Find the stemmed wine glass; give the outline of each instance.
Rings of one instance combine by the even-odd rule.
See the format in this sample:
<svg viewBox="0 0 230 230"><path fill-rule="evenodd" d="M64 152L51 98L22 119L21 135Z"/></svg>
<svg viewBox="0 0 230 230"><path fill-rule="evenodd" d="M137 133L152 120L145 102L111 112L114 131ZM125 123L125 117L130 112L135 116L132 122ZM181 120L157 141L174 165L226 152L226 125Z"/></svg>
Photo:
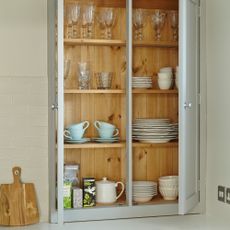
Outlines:
<svg viewBox="0 0 230 230"><path fill-rule="evenodd" d="M65 17L67 22L66 37L67 38L72 38L73 34L73 27L72 12L72 4L67 4L66 8L65 9Z"/></svg>
<svg viewBox="0 0 230 230"><path fill-rule="evenodd" d="M106 32L105 33L105 37L108 39L112 39L112 29L115 23L115 21L116 17L115 12L113 8L105 8L104 10L104 14L105 28Z"/></svg>
<svg viewBox="0 0 230 230"><path fill-rule="evenodd" d="M153 14L151 19L152 19L153 28L155 31L155 38L158 42L161 38L161 31L164 25L166 16L167 15L166 12L159 10L155 10Z"/></svg>
<svg viewBox="0 0 230 230"><path fill-rule="evenodd" d="M143 30L145 23L146 15L143 9L134 9L133 12L133 24L135 32L134 33L134 39L137 40L143 40Z"/></svg>
<svg viewBox="0 0 230 230"><path fill-rule="evenodd" d="M74 3L72 5L72 16L73 32L73 38L78 38L79 36L78 29L78 25L80 17L80 8L81 10L80 3L78 2Z"/></svg>
<svg viewBox="0 0 230 230"><path fill-rule="evenodd" d="M82 15L82 37L85 38L92 38L93 34L93 27L94 21L95 7L93 3L89 3L84 7Z"/></svg>
<svg viewBox="0 0 230 230"><path fill-rule="evenodd" d="M173 33L173 40L176 41L178 40L178 11L170 11L170 15L169 13L170 17L171 26Z"/></svg>
<svg viewBox="0 0 230 230"><path fill-rule="evenodd" d="M100 38L101 37L103 39L107 38L106 37L106 33L105 28L106 30L105 17L104 8L100 9L100 10L96 16L97 21L98 21L101 32Z"/></svg>

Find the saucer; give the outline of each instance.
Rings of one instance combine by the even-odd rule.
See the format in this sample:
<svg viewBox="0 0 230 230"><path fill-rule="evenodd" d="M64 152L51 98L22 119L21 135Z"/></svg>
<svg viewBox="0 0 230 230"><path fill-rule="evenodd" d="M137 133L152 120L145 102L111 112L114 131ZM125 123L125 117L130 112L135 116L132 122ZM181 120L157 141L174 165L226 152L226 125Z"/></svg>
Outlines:
<svg viewBox="0 0 230 230"><path fill-rule="evenodd" d="M118 142L119 141L119 137L106 138L102 138L98 137L99 138L93 138L92 140L96 142L103 143L109 143Z"/></svg>
<svg viewBox="0 0 230 230"><path fill-rule="evenodd" d="M79 140L75 140L65 139L65 143L75 144L79 144L89 142L90 140L90 138L83 138Z"/></svg>

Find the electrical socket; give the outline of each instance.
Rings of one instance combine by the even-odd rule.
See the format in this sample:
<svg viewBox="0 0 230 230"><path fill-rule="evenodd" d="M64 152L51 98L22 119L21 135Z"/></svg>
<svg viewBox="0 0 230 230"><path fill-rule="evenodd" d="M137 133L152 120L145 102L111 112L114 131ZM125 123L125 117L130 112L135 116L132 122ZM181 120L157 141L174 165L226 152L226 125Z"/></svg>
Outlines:
<svg viewBox="0 0 230 230"><path fill-rule="evenodd" d="M218 186L218 200L221 202L225 202L225 187L223 186ZM229 195L230 197L230 194ZM229 201L230 203L230 200Z"/></svg>
<svg viewBox="0 0 230 230"><path fill-rule="evenodd" d="M226 203L230 204L230 188L226 188Z"/></svg>

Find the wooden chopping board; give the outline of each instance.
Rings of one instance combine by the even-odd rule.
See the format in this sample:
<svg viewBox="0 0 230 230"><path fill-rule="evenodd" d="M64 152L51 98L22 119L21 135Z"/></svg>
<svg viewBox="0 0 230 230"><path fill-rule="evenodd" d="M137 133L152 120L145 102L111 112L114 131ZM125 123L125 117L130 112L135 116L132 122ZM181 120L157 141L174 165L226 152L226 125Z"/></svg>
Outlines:
<svg viewBox="0 0 230 230"><path fill-rule="evenodd" d="M14 180L12 184L2 184L0 187L0 225L11 226L18 226L27 225L31 224L38 223L39 219L39 214L36 199L36 195L35 191L34 184L30 183L21 183L21 167L15 167L12 169Z"/></svg>

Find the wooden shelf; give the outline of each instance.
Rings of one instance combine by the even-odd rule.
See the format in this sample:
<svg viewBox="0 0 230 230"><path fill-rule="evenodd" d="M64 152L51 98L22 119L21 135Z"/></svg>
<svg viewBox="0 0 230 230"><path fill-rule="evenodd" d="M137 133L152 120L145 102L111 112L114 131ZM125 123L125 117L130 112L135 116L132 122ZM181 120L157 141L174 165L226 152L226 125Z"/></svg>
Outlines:
<svg viewBox="0 0 230 230"><path fill-rule="evenodd" d="M178 94L178 90L168 90L152 89L133 89L132 92L134 94Z"/></svg>
<svg viewBox="0 0 230 230"><path fill-rule="evenodd" d="M133 142L132 146L135 147L147 147L145 148L150 147L156 147L154 148L161 147L176 147L178 146L178 142L174 141L170 142L164 143L145 143L137 142Z"/></svg>
<svg viewBox="0 0 230 230"><path fill-rule="evenodd" d="M64 146L65 149L84 149L101 148L124 148L126 146L126 142L122 141L124 142L112 143L98 143L90 142L82 144L69 144L65 143Z"/></svg>
<svg viewBox="0 0 230 230"><path fill-rule="evenodd" d="M93 89L88 90L72 89L65 89L64 92L66 94L124 94L125 92L125 90L121 89L111 89L107 90Z"/></svg>
<svg viewBox="0 0 230 230"><path fill-rule="evenodd" d="M64 39L64 44L68 46L78 46L83 45L102 46L126 46L126 41L117 39L118 40L112 39L114 40L100 39ZM133 44L134 47L151 47L170 48L178 48L178 44L177 42L169 41L157 41L151 40L153 41L134 41Z"/></svg>
<svg viewBox="0 0 230 230"><path fill-rule="evenodd" d="M64 44L70 46L84 45L101 46L125 46L126 44L127 43L123 40L114 40L98 39L64 39Z"/></svg>
<svg viewBox="0 0 230 230"><path fill-rule="evenodd" d="M154 41L134 41L133 44L134 47L153 47L168 48L178 48L178 42L166 41L156 41L152 40Z"/></svg>

